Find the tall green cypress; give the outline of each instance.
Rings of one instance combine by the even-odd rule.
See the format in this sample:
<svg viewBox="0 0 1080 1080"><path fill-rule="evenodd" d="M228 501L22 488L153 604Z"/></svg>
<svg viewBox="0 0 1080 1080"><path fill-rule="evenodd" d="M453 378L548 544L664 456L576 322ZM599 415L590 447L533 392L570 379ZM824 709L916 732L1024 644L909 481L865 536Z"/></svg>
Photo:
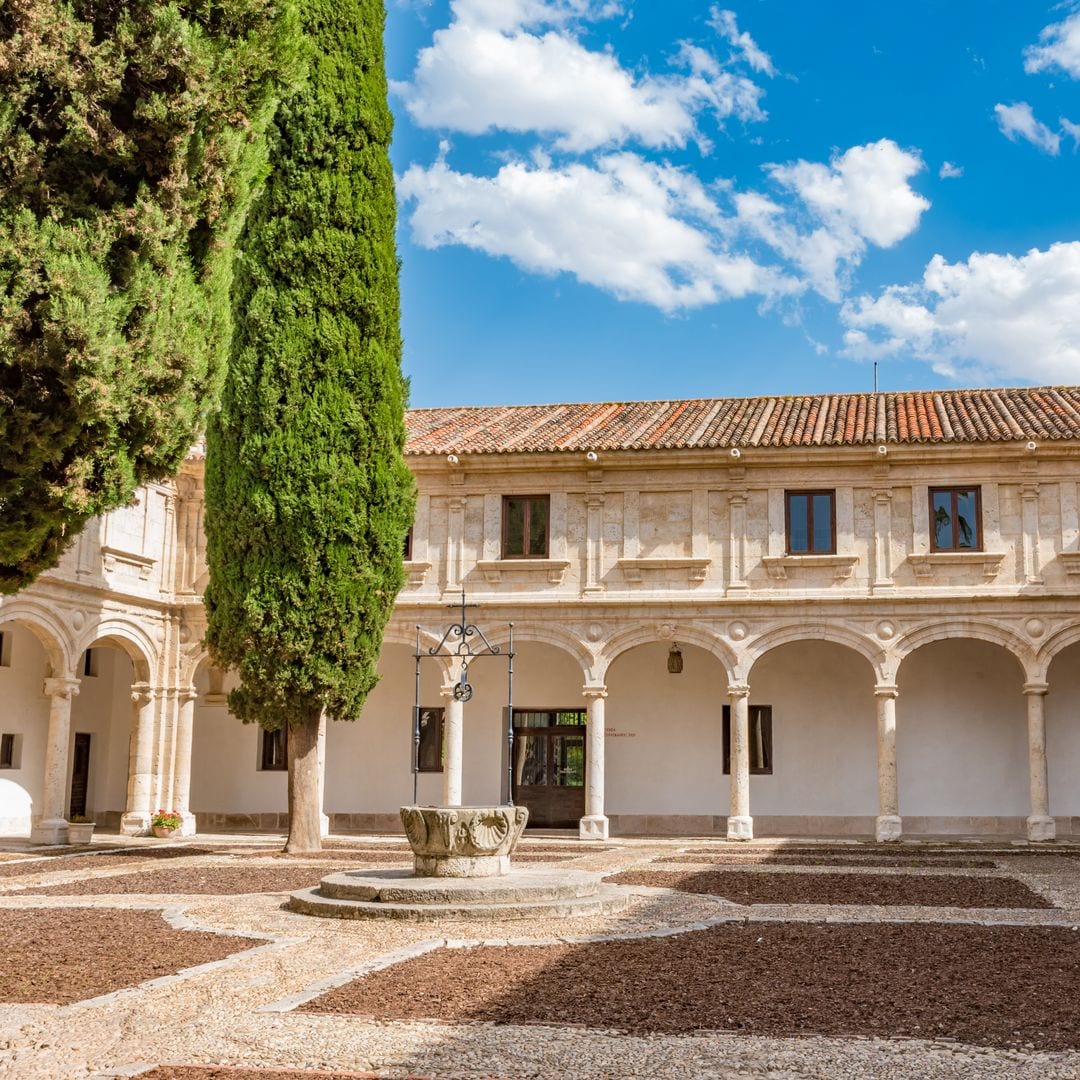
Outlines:
<svg viewBox="0 0 1080 1080"><path fill-rule="evenodd" d="M402 376L393 178L387 151L393 126L386 99L382 0L304 0L301 17L309 79L301 90L280 104L270 136L271 176L248 221L235 288L236 333L220 413L209 425L206 476L208 555L211 577L205 598L209 623L207 642L218 664L239 669L242 685L229 696L232 712L269 730L288 727L290 851L319 848L317 740L321 717L354 720L377 679L376 665L386 621L403 582L403 541L414 510L414 485L403 456L406 385Z"/></svg>
<svg viewBox="0 0 1080 1080"><path fill-rule="evenodd" d="M0 6L0 592L15 591L55 562L89 517L127 503L139 482L171 475L192 444L220 380L231 327L229 304L233 245L265 166L264 134L283 84L293 77L295 24L288 0L8 0Z"/></svg>

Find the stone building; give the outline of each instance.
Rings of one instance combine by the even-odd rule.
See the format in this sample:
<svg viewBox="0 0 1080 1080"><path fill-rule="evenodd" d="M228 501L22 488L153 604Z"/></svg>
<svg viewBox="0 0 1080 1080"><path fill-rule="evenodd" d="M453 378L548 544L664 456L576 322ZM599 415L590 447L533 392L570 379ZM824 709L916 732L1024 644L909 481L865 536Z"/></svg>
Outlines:
<svg viewBox="0 0 1080 1080"><path fill-rule="evenodd" d="M395 828L397 807L413 798L414 648L436 644L466 589L471 615L495 644L514 634L514 761L507 768L507 664L477 660L468 673L475 694L465 705L451 694L460 672L437 661L421 665L420 801L477 803L505 798L508 784L539 825L579 825L581 833L778 834L1025 833L1036 841L1080 833L1080 388L1026 389L416 410L409 415L409 455L421 493L406 556L408 580L386 635L379 682L357 722L329 723L324 742L324 808L333 829ZM204 652L202 459L194 452L174 482L142 488L134 504L90 525L54 571L0 605L0 829L59 843L73 811L138 834L158 806L182 810L186 831L284 827L286 796L282 737L240 724L226 710L231 674L211 668Z"/></svg>

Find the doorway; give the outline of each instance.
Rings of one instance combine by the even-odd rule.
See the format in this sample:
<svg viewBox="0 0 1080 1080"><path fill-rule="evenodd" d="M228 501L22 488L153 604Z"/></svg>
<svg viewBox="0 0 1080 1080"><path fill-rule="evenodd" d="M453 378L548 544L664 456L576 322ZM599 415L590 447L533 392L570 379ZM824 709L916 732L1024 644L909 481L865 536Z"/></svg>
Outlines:
<svg viewBox="0 0 1080 1080"><path fill-rule="evenodd" d="M91 737L91 733L79 732L74 734L73 762L71 784L70 809L69 817L85 817L86 813L89 772Z"/></svg>
<svg viewBox="0 0 1080 1080"><path fill-rule="evenodd" d="M585 810L586 711L578 709L515 709L513 717L514 739L513 801L529 809L529 827L576 827Z"/></svg>

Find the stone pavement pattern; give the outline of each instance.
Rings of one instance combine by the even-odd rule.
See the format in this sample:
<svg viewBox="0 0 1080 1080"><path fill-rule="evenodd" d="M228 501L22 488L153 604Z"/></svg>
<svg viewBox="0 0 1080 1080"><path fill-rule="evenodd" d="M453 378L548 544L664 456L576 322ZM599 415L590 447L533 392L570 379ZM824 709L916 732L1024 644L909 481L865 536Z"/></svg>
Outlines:
<svg viewBox="0 0 1080 1080"><path fill-rule="evenodd" d="M424 924L343 921L306 917L282 909L286 891L224 896L147 894L29 895L25 887L71 883L147 870L148 890L163 860L109 856L3 860L40 871L0 877L0 909L92 908L162 910L173 925L244 936L267 942L202 968L70 1005L0 1004L0 1076L53 1078L135 1076L159 1065L198 1064L357 1071L388 1077L604 1077L861 1078L956 1077L1064 1080L1080 1076L1079 1050L1048 1052L1036 1045L1003 1049L939 1040L740 1035L710 1030L680 1035L635 1035L563 1025L523 1025L383 1019L310 1013L297 1008L359 975L447 943L577 942L684 933L727 920L781 922L926 922L1075 927L1080 921L1080 848L1058 843L1051 854L1029 854L1033 849L983 844L945 848L994 867L846 867L764 863L762 873L1009 876L1055 906L1045 909L886 907L811 904L739 906L719 897L642 886L623 913L574 919ZM558 865L607 874L637 870L695 870L694 863L661 864L657 858L702 853L701 871L716 870L708 855L754 851L741 871L754 872L754 859L775 846L765 842L748 847L688 840L614 841L598 846L525 839L522 852L583 853ZM280 860L272 839L200 838L187 858L174 849L168 864L202 868L300 866L304 860ZM365 851L380 868L398 850L405 867L410 855L385 839L349 837L342 863L363 866ZM310 860L314 881L327 873L327 860ZM871 845L836 844L835 851L875 851ZM122 846L110 837L98 837L94 851ZM931 846L911 844L903 852L930 856ZM126 848L161 852L138 840Z"/></svg>

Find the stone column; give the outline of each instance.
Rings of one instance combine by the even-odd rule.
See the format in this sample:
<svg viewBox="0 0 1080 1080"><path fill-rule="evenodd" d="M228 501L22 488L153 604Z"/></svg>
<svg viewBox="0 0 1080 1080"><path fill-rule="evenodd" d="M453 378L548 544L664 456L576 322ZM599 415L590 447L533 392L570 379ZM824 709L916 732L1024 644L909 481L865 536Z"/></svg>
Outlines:
<svg viewBox="0 0 1080 1080"><path fill-rule="evenodd" d="M898 812L898 795L896 749L896 700L899 692L895 685L881 684L875 686L877 725L877 763L879 812L876 820L875 835L878 842L899 840L902 832L902 820Z"/></svg>
<svg viewBox="0 0 1080 1080"><path fill-rule="evenodd" d="M1025 579L1028 584L1040 584L1044 581L1040 573L1039 554L1039 497L1040 487L1038 483L1024 483L1020 485L1022 529L1021 534L1022 557Z"/></svg>
<svg viewBox="0 0 1080 1080"><path fill-rule="evenodd" d="M730 840L749 840L753 838L753 820L750 814L750 800L749 781L750 775L748 703L751 688L743 683L728 686L730 705L730 803L726 837Z"/></svg>
<svg viewBox="0 0 1080 1080"><path fill-rule="evenodd" d="M727 588L728 592L744 592L749 589L744 577L746 570L746 509L747 497L745 493L737 492L728 495L730 521L729 532L730 572Z"/></svg>
<svg viewBox="0 0 1080 1080"><path fill-rule="evenodd" d="M463 703L452 696L456 682L442 687L440 692L445 701L444 718L444 732L443 806L460 806L462 802L463 723Z"/></svg>
<svg viewBox="0 0 1080 1080"><path fill-rule="evenodd" d="M1023 690L1027 698L1029 775L1031 812L1027 820L1027 834L1029 841L1050 841L1055 839L1056 832L1054 820L1049 814L1044 705L1044 699L1049 687L1044 683L1029 682L1024 685Z"/></svg>
<svg viewBox="0 0 1080 1080"><path fill-rule="evenodd" d="M145 683L134 683L131 689L133 708L132 728L129 746L129 761L127 807L121 818L120 832L125 835L144 835L150 832L150 822L154 808L150 806L152 793L154 714L156 695L152 687Z"/></svg>
<svg viewBox="0 0 1080 1080"><path fill-rule="evenodd" d="M173 777L172 808L180 812L182 820L180 836L196 835L195 815L190 811L190 791L194 712L197 698L197 693L193 686L179 690L177 697L177 724L174 751L175 755Z"/></svg>
<svg viewBox="0 0 1080 1080"><path fill-rule="evenodd" d="M329 816L325 811L325 779L326 757L327 720L325 711L320 715L319 729L317 740L318 798L320 821L320 838L326 838L330 832L330 821Z"/></svg>
<svg viewBox="0 0 1080 1080"><path fill-rule="evenodd" d="M603 592L603 524L604 494L590 493L585 496L586 512L586 576L583 592L589 594Z"/></svg>
<svg viewBox="0 0 1080 1080"><path fill-rule="evenodd" d="M609 821L605 814L604 790L605 774L605 700L607 695L606 686L587 686L582 690L587 704L587 746L586 761L585 816L579 821L579 835L581 839L609 839Z"/></svg>
<svg viewBox="0 0 1080 1080"><path fill-rule="evenodd" d="M45 678L43 691L50 701L42 791L41 812L32 816L31 842L35 844L65 844L68 838L65 802L67 793L69 740L72 699L79 691L80 684L77 679Z"/></svg>
<svg viewBox="0 0 1080 1080"><path fill-rule="evenodd" d="M894 586L891 574L891 554L892 538L891 509L892 491L887 489L875 489L873 493L875 530L874 541L874 574L872 587L875 592L892 590Z"/></svg>

